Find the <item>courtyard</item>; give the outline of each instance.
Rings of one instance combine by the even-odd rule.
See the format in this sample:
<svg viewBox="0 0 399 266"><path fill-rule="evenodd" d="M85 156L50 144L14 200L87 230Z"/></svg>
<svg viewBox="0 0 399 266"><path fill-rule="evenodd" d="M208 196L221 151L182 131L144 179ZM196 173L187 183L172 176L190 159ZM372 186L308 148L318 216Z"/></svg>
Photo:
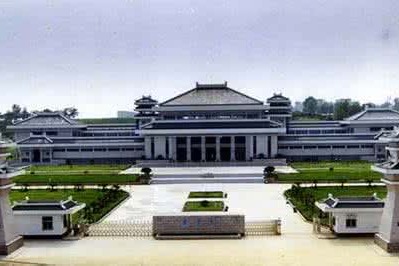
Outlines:
<svg viewBox="0 0 399 266"><path fill-rule="evenodd" d="M228 213L234 213L245 214L247 220L256 220L282 218L282 236L252 236L239 240L170 240L158 241L148 237L87 237L79 241L31 240L27 240L22 248L5 259L15 261L53 264L140 265L316 265L322 264L327 265L397 265L399 260L398 255L391 255L386 253L374 244L371 237L327 239L323 239L312 233L312 225L307 223L286 204L283 193L291 185L279 184L186 184L180 185L123 186L132 196L104 219L103 223L137 219L145 220L156 214L180 213L190 191L197 191L208 190L225 192L229 195L224 201L230 207Z"/></svg>

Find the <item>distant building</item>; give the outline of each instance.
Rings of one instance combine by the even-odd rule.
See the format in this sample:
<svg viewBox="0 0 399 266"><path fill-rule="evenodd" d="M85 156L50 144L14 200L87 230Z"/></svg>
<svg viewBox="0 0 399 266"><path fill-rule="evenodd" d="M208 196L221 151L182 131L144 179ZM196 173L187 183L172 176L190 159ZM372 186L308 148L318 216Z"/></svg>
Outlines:
<svg viewBox="0 0 399 266"><path fill-rule="evenodd" d="M293 111L296 112L302 112L303 110L303 103L299 101L296 101L294 104Z"/></svg>
<svg viewBox="0 0 399 266"><path fill-rule="evenodd" d="M117 113L117 117L120 118L134 118L135 116L135 112L129 111L118 111Z"/></svg>
<svg viewBox="0 0 399 266"><path fill-rule="evenodd" d="M154 160L203 162L234 161L252 161L256 159L283 158L290 160L376 160L385 158L385 144L374 137L383 130L390 130L399 125L399 112L390 109L370 108L342 121L292 121L292 109L290 99L280 94L275 94L264 101L254 98L228 87L227 83L219 84L197 84L194 88L161 103L149 96L144 96L135 101L135 119L104 120L98 119L94 121L83 120L79 121L67 118L60 113L38 113L7 128L14 133L14 138L21 151L21 161L28 163L112 163L133 162L139 159Z"/></svg>

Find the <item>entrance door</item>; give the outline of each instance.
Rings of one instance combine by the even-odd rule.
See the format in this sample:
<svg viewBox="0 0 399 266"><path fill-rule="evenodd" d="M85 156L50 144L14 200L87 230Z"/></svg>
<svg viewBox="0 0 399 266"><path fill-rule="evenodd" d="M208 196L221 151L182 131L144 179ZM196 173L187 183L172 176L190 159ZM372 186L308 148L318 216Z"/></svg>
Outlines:
<svg viewBox="0 0 399 266"><path fill-rule="evenodd" d="M187 159L187 145L186 138L184 137L177 137L176 140L176 157L177 161L186 161Z"/></svg>
<svg viewBox="0 0 399 266"><path fill-rule="evenodd" d="M220 151L221 161L230 161L231 159L231 138L229 137L221 137L220 144L221 146Z"/></svg>
<svg viewBox="0 0 399 266"><path fill-rule="evenodd" d="M32 161L36 163L41 161L41 154L40 150L36 150L38 149L34 150L33 151L33 159Z"/></svg>

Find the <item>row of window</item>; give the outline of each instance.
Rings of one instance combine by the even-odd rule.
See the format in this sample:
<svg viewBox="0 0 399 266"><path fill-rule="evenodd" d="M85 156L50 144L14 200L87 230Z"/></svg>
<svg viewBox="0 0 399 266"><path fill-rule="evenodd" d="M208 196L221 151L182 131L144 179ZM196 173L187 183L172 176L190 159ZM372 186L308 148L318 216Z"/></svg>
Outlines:
<svg viewBox="0 0 399 266"><path fill-rule="evenodd" d="M281 150L300 150L305 149L303 150L316 149L365 149L374 148L374 146L369 144L365 144L367 145L303 145L283 146L279 146L278 149Z"/></svg>
<svg viewBox="0 0 399 266"><path fill-rule="evenodd" d="M143 147L136 147L134 148L74 148L62 149L58 148L52 150L55 152L108 152L106 151L111 152L132 151L143 151Z"/></svg>
<svg viewBox="0 0 399 266"><path fill-rule="evenodd" d="M345 129L327 130L298 130L290 129L292 130L288 130L288 134L299 135L319 134L342 134L353 133L353 129Z"/></svg>
<svg viewBox="0 0 399 266"><path fill-rule="evenodd" d="M85 132L74 132L73 135L73 137L104 137L121 136L135 136L135 133L133 132L124 132L114 133L116 132L108 133L95 133L89 132L91 133Z"/></svg>

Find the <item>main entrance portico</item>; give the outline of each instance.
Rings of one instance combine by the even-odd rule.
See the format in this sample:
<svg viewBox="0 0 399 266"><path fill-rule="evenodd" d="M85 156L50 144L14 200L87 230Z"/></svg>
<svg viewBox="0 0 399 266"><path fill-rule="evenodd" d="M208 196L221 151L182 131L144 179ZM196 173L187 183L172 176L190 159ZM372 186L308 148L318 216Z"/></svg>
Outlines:
<svg viewBox="0 0 399 266"><path fill-rule="evenodd" d="M200 136L195 135L193 136L146 136L145 141L146 159L165 159L177 161L208 162L248 161L257 158L274 158L277 153L277 135L227 135L216 136L212 135Z"/></svg>
<svg viewBox="0 0 399 266"><path fill-rule="evenodd" d="M269 106L258 100L227 87L227 83L223 84L197 84L195 88L160 104L152 109L157 113L157 118L147 124L141 125L140 134L145 138L145 159L167 159L176 161L209 162L248 161L257 158L263 159L277 157L277 138L286 132L285 120L288 114L273 112L272 116L281 118L273 120L268 112ZM290 109L290 101L280 103Z"/></svg>

